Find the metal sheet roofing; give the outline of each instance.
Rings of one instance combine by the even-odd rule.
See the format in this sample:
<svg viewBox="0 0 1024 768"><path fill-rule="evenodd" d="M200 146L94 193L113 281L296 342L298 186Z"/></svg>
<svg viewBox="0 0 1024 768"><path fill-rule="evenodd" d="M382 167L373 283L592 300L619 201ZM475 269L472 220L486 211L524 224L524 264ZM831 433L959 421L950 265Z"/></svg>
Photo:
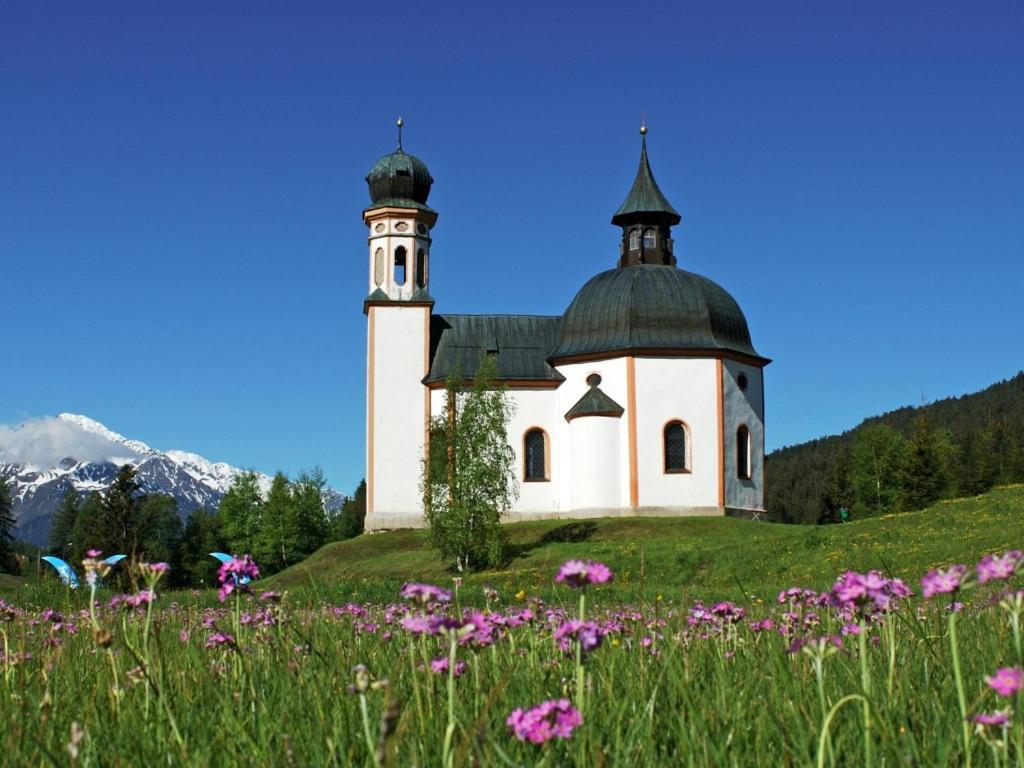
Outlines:
<svg viewBox="0 0 1024 768"><path fill-rule="evenodd" d="M560 382L564 378L547 361L548 352L553 347L559 316L487 315L464 315L447 314L433 316L431 320L431 366L424 383L443 382L452 372L464 379L476 376L482 356L489 355L495 359L498 380Z"/></svg>

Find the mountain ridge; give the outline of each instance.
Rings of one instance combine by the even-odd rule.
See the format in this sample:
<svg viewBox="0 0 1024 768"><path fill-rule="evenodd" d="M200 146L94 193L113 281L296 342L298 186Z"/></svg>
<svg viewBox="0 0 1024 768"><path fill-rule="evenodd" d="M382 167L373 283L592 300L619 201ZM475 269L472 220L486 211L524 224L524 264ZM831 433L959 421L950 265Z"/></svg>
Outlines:
<svg viewBox="0 0 1024 768"><path fill-rule="evenodd" d="M64 496L72 490L81 497L107 488L120 467L127 463L135 466L142 493L162 493L174 497L183 517L194 509L216 507L236 477L246 471L224 462L213 462L198 454L176 449L161 451L141 441L128 438L81 414L62 413L57 416L31 420L0 431L0 479L11 485L18 537L38 545L46 545L52 518ZM328 509L339 507L345 496L328 487L323 494ZM261 491L266 494L272 481L270 476L257 472Z"/></svg>

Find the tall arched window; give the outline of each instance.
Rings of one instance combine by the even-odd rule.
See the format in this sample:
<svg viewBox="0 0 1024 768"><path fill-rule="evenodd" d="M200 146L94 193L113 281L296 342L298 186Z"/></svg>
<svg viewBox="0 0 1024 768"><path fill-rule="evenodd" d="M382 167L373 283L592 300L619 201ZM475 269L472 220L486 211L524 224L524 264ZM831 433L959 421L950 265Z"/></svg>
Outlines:
<svg viewBox="0 0 1024 768"><path fill-rule="evenodd" d="M689 471L689 450L686 425L680 421L672 421L665 426L663 434L664 468L665 473L681 473Z"/></svg>
<svg viewBox="0 0 1024 768"><path fill-rule="evenodd" d="M741 479L751 479L751 451L750 432L746 425L742 425L737 429L736 441L737 459L736 463L737 469L737 477Z"/></svg>
<svg viewBox="0 0 1024 768"><path fill-rule="evenodd" d="M417 253L415 269L415 283L418 288L423 288L425 284L426 255L424 249L419 249Z"/></svg>
<svg viewBox="0 0 1024 768"><path fill-rule="evenodd" d="M548 481L547 468L547 439L544 431L538 428L528 430L524 437L524 461L525 465L524 480L529 481Z"/></svg>
<svg viewBox="0 0 1024 768"><path fill-rule="evenodd" d="M656 230L648 228L643 232L643 244L645 249L652 249L656 247L657 238L656 237Z"/></svg>
<svg viewBox="0 0 1024 768"><path fill-rule="evenodd" d="M396 285L404 285L406 281L406 270L407 260L405 247L400 246L395 249L394 256L394 281Z"/></svg>
<svg viewBox="0 0 1024 768"><path fill-rule="evenodd" d="M629 246L630 250L637 250L639 247L639 241L640 239L639 230L635 229L630 232L629 241Z"/></svg>

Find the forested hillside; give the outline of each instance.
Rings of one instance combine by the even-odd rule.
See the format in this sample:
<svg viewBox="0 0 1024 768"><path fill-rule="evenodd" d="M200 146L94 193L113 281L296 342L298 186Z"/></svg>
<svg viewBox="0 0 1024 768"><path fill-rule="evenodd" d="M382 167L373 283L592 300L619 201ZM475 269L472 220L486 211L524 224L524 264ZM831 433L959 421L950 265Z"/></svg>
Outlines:
<svg viewBox="0 0 1024 768"><path fill-rule="evenodd" d="M837 522L844 507L855 518L896 511L920 509L937 500L979 494L998 484L1024 482L1024 372L979 392L918 407L907 407L867 419L850 431L774 451L766 457L766 504L770 517L777 521L799 523Z"/></svg>

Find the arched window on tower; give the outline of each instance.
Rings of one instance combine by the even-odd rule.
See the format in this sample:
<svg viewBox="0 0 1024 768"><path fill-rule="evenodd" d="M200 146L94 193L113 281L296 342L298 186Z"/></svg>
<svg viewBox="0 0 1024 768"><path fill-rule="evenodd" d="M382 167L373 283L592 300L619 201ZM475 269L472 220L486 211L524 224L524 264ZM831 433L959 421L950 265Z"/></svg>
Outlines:
<svg viewBox="0 0 1024 768"><path fill-rule="evenodd" d="M524 480L529 482L544 481L548 480L547 462L547 439L543 429L534 428L527 431L524 437Z"/></svg>
<svg viewBox="0 0 1024 768"><path fill-rule="evenodd" d="M736 439L736 444L737 458L736 462L738 478L747 480L751 479L751 444L749 428L745 425L741 425L737 430Z"/></svg>
<svg viewBox="0 0 1024 768"><path fill-rule="evenodd" d="M384 282L386 274L386 260L383 248L377 248L374 255L374 283L379 288Z"/></svg>
<svg viewBox="0 0 1024 768"><path fill-rule="evenodd" d="M684 473L690 471L690 456L688 434L688 429L683 422L676 420L668 423L664 428L663 435L664 469L665 473Z"/></svg>
<svg viewBox="0 0 1024 768"><path fill-rule="evenodd" d="M423 288L425 284L426 256L424 249L420 248L417 252L415 268L415 283L418 288Z"/></svg>
<svg viewBox="0 0 1024 768"><path fill-rule="evenodd" d="M639 245L640 235L639 230L635 229L630 232L629 239L629 250L635 250L639 249Z"/></svg>
<svg viewBox="0 0 1024 768"><path fill-rule="evenodd" d="M652 249L656 247L657 241L656 230L649 228L643 232L643 245L645 249Z"/></svg>
<svg viewBox="0 0 1024 768"><path fill-rule="evenodd" d="M406 283L406 267L407 265L406 250L404 246L400 246L395 249L394 256L394 280L395 284L401 286Z"/></svg>

